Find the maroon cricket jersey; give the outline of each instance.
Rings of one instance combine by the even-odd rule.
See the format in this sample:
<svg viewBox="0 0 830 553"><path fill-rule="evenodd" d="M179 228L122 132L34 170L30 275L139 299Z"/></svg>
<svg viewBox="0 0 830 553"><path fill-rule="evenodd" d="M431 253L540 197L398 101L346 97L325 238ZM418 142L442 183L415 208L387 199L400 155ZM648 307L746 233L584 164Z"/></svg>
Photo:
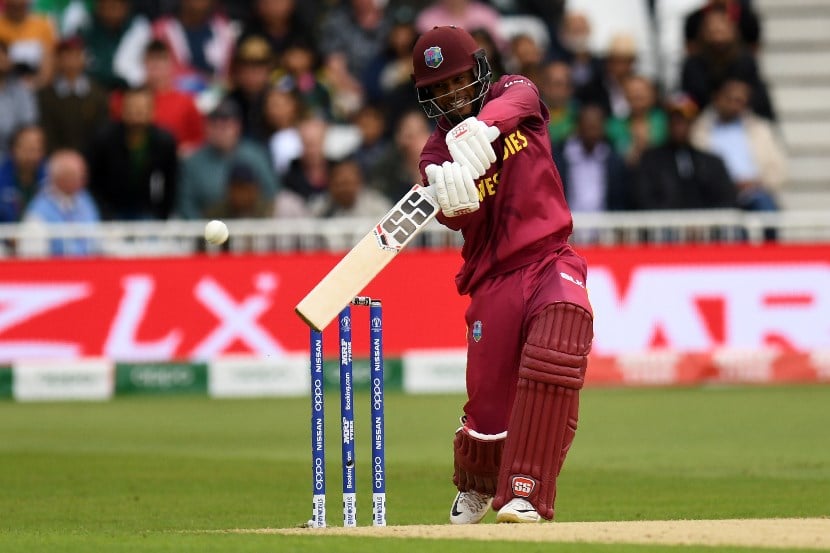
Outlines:
<svg viewBox="0 0 830 553"><path fill-rule="evenodd" d="M477 182L481 203L478 211L451 218L438 214L438 220L447 227L461 231L464 237L462 252L464 263L455 279L459 293L468 294L482 279L510 271L538 260L565 245L572 231L572 217L566 201L560 176L553 160L547 128L549 114L535 86L528 78L518 75L505 75L491 86L477 119L499 128L501 136L492 144L499 158ZM429 185L424 170L428 164L440 164L451 159L445 140L446 132L440 127L451 127L444 119L430 137L421 154L420 167L423 184Z"/></svg>

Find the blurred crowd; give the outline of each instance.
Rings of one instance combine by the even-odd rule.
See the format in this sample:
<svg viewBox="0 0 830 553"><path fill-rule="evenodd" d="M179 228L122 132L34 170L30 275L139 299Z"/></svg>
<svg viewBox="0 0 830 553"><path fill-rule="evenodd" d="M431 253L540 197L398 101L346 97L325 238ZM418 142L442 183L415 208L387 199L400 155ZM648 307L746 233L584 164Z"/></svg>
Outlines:
<svg viewBox="0 0 830 553"><path fill-rule="evenodd" d="M435 25L454 24L468 28L486 50L495 75L518 72L534 80L550 112L551 146L573 211L720 208L778 210L777 194L786 179L786 156L776 126L776 114L756 60L762 44L762 25L749 0L704 0L683 19L684 53L673 89L639 69L637 40L633 33L616 33L602 49L591 48L592 20L563 0L57 0L0 0L0 222L264 218L381 216L419 179L418 157L433 125L420 109L411 82L411 50L419 33ZM90 246L81 240L56 243L53 254L84 254ZM506 17L522 24L503 26Z"/></svg>

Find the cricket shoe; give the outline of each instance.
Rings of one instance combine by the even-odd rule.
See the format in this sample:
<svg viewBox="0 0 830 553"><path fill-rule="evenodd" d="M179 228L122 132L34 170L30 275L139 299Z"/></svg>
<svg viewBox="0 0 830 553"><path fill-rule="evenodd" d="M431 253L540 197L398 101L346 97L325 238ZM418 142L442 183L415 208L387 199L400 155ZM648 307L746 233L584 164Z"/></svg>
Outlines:
<svg viewBox="0 0 830 553"><path fill-rule="evenodd" d="M453 524L475 524L480 522L488 512L492 503L493 496L473 491L468 491L464 492L458 492L453 503L450 514L450 522Z"/></svg>
<svg viewBox="0 0 830 553"><path fill-rule="evenodd" d="M524 499L518 498L514 498L507 503L497 512L496 523L534 523L539 522L541 518L538 512L530 502Z"/></svg>

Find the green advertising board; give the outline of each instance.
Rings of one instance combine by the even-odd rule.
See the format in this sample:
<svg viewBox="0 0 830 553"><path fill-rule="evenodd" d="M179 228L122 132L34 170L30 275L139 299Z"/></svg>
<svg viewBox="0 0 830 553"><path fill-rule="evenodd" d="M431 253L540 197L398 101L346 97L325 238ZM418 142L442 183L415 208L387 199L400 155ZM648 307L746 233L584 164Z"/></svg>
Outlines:
<svg viewBox="0 0 830 553"><path fill-rule="evenodd" d="M403 387L403 379L402 360L398 358L385 358L384 363L384 387L386 391L401 391ZM355 391L366 391L370 389L370 368L369 359L353 359L353 386ZM336 358L324 361L324 371L326 388L333 391L339 389L340 381L339 362Z"/></svg>
<svg viewBox="0 0 830 553"><path fill-rule="evenodd" d="M207 394L207 365L203 363L183 363L117 363L116 368L116 395L141 394L145 395L174 394Z"/></svg>
<svg viewBox="0 0 830 553"><path fill-rule="evenodd" d="M5 399L10 399L13 395L13 372L11 367L5 366L0 366L0 400Z"/></svg>

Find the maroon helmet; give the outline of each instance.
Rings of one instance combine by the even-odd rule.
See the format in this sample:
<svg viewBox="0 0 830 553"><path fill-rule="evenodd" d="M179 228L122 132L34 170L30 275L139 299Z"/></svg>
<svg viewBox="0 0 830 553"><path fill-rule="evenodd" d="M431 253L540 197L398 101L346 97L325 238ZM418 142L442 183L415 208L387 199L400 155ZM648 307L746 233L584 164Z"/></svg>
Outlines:
<svg viewBox="0 0 830 553"><path fill-rule="evenodd" d="M414 82L417 92L419 102L430 119L445 116L452 121L455 119L452 114L441 109L430 92L429 86L472 69L476 79L470 86L477 87L477 92L470 103L476 102L475 113L480 110L482 101L490 87L491 71L484 51L467 31L455 26L436 27L420 36L413 49Z"/></svg>

